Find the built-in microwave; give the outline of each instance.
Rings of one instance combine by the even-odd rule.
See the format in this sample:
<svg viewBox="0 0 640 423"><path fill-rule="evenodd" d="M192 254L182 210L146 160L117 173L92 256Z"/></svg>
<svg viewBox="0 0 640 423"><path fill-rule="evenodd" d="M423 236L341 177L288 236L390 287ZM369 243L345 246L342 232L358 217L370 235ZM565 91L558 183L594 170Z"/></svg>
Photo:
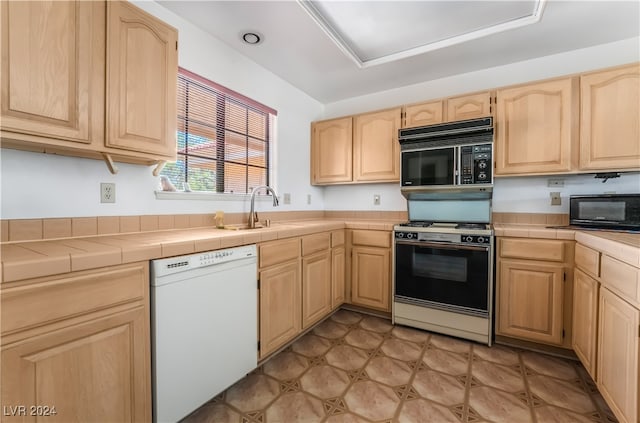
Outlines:
<svg viewBox="0 0 640 423"><path fill-rule="evenodd" d="M401 153L401 190L407 198L412 193L437 189L466 189L482 187L483 190L491 190L493 183L493 121L491 117L405 129L399 130L399 138Z"/></svg>
<svg viewBox="0 0 640 423"><path fill-rule="evenodd" d="M640 231L640 194L604 194L600 195L584 195L570 196L570 224L588 228L619 229Z"/></svg>

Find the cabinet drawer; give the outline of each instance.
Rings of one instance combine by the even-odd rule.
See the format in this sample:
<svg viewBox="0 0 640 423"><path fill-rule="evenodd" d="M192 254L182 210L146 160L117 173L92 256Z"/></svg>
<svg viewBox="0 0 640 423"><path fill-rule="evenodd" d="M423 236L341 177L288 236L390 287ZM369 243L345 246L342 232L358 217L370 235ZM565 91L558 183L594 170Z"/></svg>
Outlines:
<svg viewBox="0 0 640 423"><path fill-rule="evenodd" d="M328 249L330 248L331 240L331 233L319 233L317 234L310 235L302 238L302 255L306 256L315 252Z"/></svg>
<svg viewBox="0 0 640 423"><path fill-rule="evenodd" d="M148 263L144 262L96 270L77 272L59 276L35 279L30 283L21 283L19 286L4 288L2 296L2 335L62 320L135 300L143 300L147 295L149 283Z"/></svg>
<svg viewBox="0 0 640 423"><path fill-rule="evenodd" d="M564 242L553 240L531 239L505 238L501 238L499 242L499 251L500 257L525 259L530 260L537 260L563 262L565 261L565 247Z"/></svg>
<svg viewBox="0 0 640 423"><path fill-rule="evenodd" d="M584 246L580 244L576 244L575 249L575 265L586 273L596 277L600 277L600 252Z"/></svg>
<svg viewBox="0 0 640 423"><path fill-rule="evenodd" d="M603 284L613 291L619 294L628 301L637 306L640 305L640 293L639 289L640 277L640 270L632 266L603 254L601 261L601 279Z"/></svg>
<svg viewBox="0 0 640 423"><path fill-rule="evenodd" d="M338 230L340 231L335 231L331 233L331 246L332 248L337 246L344 245L345 241L345 234L344 230Z"/></svg>
<svg viewBox="0 0 640 423"><path fill-rule="evenodd" d="M376 246L377 247L391 247L391 242L390 233L385 231L378 231L356 230L352 230L352 245Z"/></svg>
<svg viewBox="0 0 640 423"><path fill-rule="evenodd" d="M291 238L293 239L282 240L266 243L259 245L259 267L261 268L288 261L293 259L297 259L300 255L300 238Z"/></svg>

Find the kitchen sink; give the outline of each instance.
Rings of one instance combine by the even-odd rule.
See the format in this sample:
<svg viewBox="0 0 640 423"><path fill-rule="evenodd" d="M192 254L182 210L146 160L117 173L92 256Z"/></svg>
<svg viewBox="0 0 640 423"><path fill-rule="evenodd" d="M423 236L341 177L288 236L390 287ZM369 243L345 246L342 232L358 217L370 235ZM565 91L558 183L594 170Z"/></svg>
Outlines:
<svg viewBox="0 0 640 423"><path fill-rule="evenodd" d="M221 229L230 230L252 230L265 228L268 226L265 226L261 223L256 223L255 227L254 228L250 228L245 222L244 224L230 224L226 225Z"/></svg>

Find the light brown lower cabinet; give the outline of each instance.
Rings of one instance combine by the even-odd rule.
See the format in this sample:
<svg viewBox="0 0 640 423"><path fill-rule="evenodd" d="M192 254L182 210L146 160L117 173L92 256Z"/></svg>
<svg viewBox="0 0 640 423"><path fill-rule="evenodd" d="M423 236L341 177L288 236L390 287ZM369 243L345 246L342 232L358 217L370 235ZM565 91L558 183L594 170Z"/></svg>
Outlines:
<svg viewBox="0 0 640 423"><path fill-rule="evenodd" d="M345 284L346 254L344 245L332 249L331 268L331 277L332 289L331 308L335 309L345 302Z"/></svg>
<svg viewBox="0 0 640 423"><path fill-rule="evenodd" d="M384 311L390 311L390 252L388 248L383 248L354 246L352 249L351 262L351 303L356 305L378 309Z"/></svg>
<svg viewBox="0 0 640 423"><path fill-rule="evenodd" d="M331 275L332 271L331 266L331 253L329 249L309 256L302 259L302 325L303 329L307 328L330 312L332 300L331 295Z"/></svg>
<svg viewBox="0 0 640 423"><path fill-rule="evenodd" d="M260 358L264 358L272 352L276 350L298 334L302 330L301 319L301 288L300 265L299 258L282 264L275 265L259 272L260 288L259 298L260 320Z"/></svg>
<svg viewBox="0 0 640 423"><path fill-rule="evenodd" d="M574 277L573 298L573 315L572 346L575 352L588 372L595 381L596 378L596 354L597 332L598 300L599 282L578 269L575 269Z"/></svg>
<svg viewBox="0 0 640 423"><path fill-rule="evenodd" d="M3 285L2 304L2 386L3 422L44 420L52 422L134 422L151 421L150 324L148 263L144 262L9 283ZM25 406L24 412L19 410L18 406Z"/></svg>
<svg viewBox="0 0 640 423"><path fill-rule="evenodd" d="M597 384L600 392L612 410L621 422L632 423L639 421L638 406L640 399L640 394L638 386L639 378L639 339L640 311L603 286L600 290L599 303L598 352Z"/></svg>

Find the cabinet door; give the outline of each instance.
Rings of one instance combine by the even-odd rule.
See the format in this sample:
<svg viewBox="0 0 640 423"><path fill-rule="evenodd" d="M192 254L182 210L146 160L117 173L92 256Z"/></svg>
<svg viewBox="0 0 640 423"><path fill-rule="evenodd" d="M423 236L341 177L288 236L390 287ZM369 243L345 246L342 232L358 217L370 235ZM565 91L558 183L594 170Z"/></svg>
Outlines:
<svg viewBox="0 0 640 423"><path fill-rule="evenodd" d="M56 415L43 418L52 422L118 422L151 421L151 411L149 315L146 308L141 306L61 329L11 345L2 347L2 403L9 405L26 405L28 413L30 405L55 406ZM9 417L5 415L3 421L26 421L23 417Z"/></svg>
<svg viewBox="0 0 640 423"><path fill-rule="evenodd" d="M533 341L559 345L563 345L563 285L564 269L562 265L504 260L499 260L499 276L497 289L498 313L498 334L522 338Z"/></svg>
<svg viewBox="0 0 640 423"><path fill-rule="evenodd" d="M1 3L2 26L1 113L1 130L41 137L87 144L102 138L104 117L104 2L47 1L29 2L12 1Z"/></svg>
<svg viewBox="0 0 640 423"><path fill-rule="evenodd" d="M107 105L106 116L107 128L106 145L111 147L141 152L151 153L170 158L176 156L176 102L177 80L177 31L127 2L121 1L108 1L107 6Z"/></svg>
<svg viewBox="0 0 640 423"><path fill-rule="evenodd" d="M573 314L572 319L573 323L572 342L572 346L575 352L588 372L595 381L596 377L596 345L598 294L599 283L595 280L576 268L574 276L573 297Z"/></svg>
<svg viewBox="0 0 640 423"><path fill-rule="evenodd" d="M276 266L260 271L259 277L260 281L260 357L263 358L297 335L301 329L301 315L300 298L301 292L300 264L298 260Z"/></svg>
<svg viewBox="0 0 640 423"><path fill-rule="evenodd" d="M491 116L491 97L489 92L457 97L447 99L447 113L446 117L447 121L455 121L471 119Z"/></svg>
<svg viewBox="0 0 640 423"><path fill-rule="evenodd" d="M424 103L405 106L404 111L404 118L403 127L406 128L442 123L444 120L444 100L433 101Z"/></svg>
<svg viewBox="0 0 640 423"><path fill-rule="evenodd" d="M302 327L305 329L325 316L331 311L331 252L329 250L302 258Z"/></svg>
<svg viewBox="0 0 640 423"><path fill-rule="evenodd" d="M577 92L575 79L563 79L499 90L497 94L496 141L495 151L496 155L496 175L560 173L572 170L572 163L575 159L573 150L577 147L577 109Z"/></svg>
<svg viewBox="0 0 640 423"><path fill-rule="evenodd" d="M597 382L599 390L618 419L622 422L637 422L639 394L638 389L638 369L639 352L638 331L640 320L640 311L614 294L604 287L600 291L599 305L598 344Z"/></svg>
<svg viewBox="0 0 640 423"><path fill-rule="evenodd" d="M311 167L313 184L323 184L352 181L352 117L347 117L328 121L314 122L312 126Z"/></svg>
<svg viewBox="0 0 640 423"><path fill-rule="evenodd" d="M589 170L612 170L640 168L640 66L636 64L631 66L613 70L583 75L580 80L581 90L581 114L580 169Z"/></svg>
<svg viewBox="0 0 640 423"><path fill-rule="evenodd" d="M370 182L399 182L399 164L400 166L398 135L401 117L401 108L359 115L354 118L354 180Z"/></svg>
<svg viewBox="0 0 640 423"><path fill-rule="evenodd" d="M332 250L331 271L332 293L331 304L331 308L334 309L340 306L345 300L345 264L346 256L344 247L337 247Z"/></svg>
<svg viewBox="0 0 640 423"><path fill-rule="evenodd" d="M379 309L386 311L390 310L390 254L389 249L362 247L353 247L351 267L352 271L351 288L351 300L352 304Z"/></svg>

